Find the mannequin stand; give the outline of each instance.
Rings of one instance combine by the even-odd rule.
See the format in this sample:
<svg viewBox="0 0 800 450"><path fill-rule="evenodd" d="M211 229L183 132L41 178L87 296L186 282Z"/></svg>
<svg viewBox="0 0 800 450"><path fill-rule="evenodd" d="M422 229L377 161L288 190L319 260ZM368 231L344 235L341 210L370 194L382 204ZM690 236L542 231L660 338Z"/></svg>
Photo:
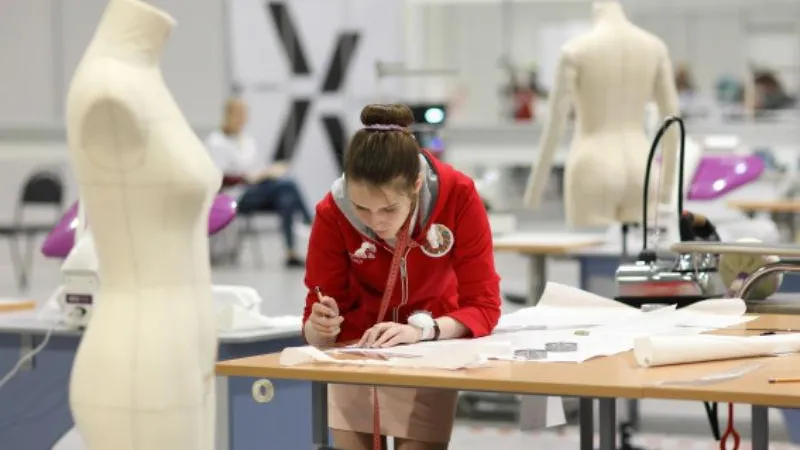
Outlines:
<svg viewBox="0 0 800 450"><path fill-rule="evenodd" d="M531 284L529 291L529 296L527 299L527 306L535 306L539 301L543 293L548 278L547 267L547 259L544 257L528 257L528 279Z"/></svg>
<svg viewBox="0 0 800 450"><path fill-rule="evenodd" d="M530 284L527 295L514 294L504 293L505 300L518 305L535 306L541 297L547 282L547 259L546 255L528 255L528 279Z"/></svg>

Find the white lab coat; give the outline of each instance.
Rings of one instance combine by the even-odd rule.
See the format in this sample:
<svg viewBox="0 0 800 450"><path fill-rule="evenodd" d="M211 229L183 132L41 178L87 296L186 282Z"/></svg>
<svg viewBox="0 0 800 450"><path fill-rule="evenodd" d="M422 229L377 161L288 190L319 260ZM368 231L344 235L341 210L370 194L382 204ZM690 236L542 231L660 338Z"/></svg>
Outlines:
<svg viewBox="0 0 800 450"><path fill-rule="evenodd" d="M214 163L226 175L242 176L259 173L266 167L265 158L258 150L255 139L251 135L243 134L236 136L229 136L218 130L213 132L207 137L205 144ZM227 227L210 238L210 250L212 261L229 262L238 257L240 240L239 222L235 221ZM227 195L237 198L245 191L243 185L225 189Z"/></svg>
<svg viewBox="0 0 800 450"><path fill-rule="evenodd" d="M266 166L265 158L258 150L255 139L251 136L246 134L242 134L238 136L227 136L221 131L214 131L207 138L205 144L213 161L222 172L227 175L243 175L257 173L263 170Z"/></svg>

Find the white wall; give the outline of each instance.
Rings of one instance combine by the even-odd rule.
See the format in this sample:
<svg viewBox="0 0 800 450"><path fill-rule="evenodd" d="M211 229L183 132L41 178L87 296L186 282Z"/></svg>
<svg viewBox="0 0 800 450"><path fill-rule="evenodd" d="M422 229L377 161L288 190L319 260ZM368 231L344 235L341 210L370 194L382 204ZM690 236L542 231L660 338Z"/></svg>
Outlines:
<svg viewBox="0 0 800 450"><path fill-rule="evenodd" d="M470 94L463 106L450 117L465 122L496 121L501 105L498 92L507 79L499 63L500 56L505 53L524 69L534 62L546 65L558 52L542 51L541 34L546 28L591 19L591 1L547 1L517 0L501 1L409 0L409 30L416 30L425 38L409 39L406 58L411 64L421 67L453 65L459 69L460 77ZM725 74L741 77L748 61L777 68L787 88L796 92L800 84L800 0L623 0L626 11L633 22L661 37L668 46L675 63L686 62L690 64L700 88L710 93L718 76ZM774 67L783 60L783 67Z"/></svg>
<svg viewBox="0 0 800 450"><path fill-rule="evenodd" d="M375 63L380 60L401 60L403 53L403 0L284 0L280 3L285 6L293 23L309 69L308 73L294 73L281 41L278 28L266 9L267 2L263 0L229 0L232 81L241 87L243 96L250 106L250 132L256 139L266 160L274 155L290 111L292 100L306 99L311 102L302 128L297 134L296 148L292 161L293 171L308 201L313 203L321 199L340 172L331 150L331 144L322 121L324 115L336 116L342 119L347 140L359 125L359 111L368 102L396 100L397 82L378 83L375 73ZM321 88L332 59L338 37L349 32L357 33L359 38L351 60L343 70L344 84L334 92L323 92Z"/></svg>
<svg viewBox="0 0 800 450"><path fill-rule="evenodd" d="M0 134L27 129L55 135L63 134L64 102L71 77L94 31L108 0L2 0L0 11L0 58ZM221 105L228 89L227 74L225 20L222 0L157 0L150 2L170 13L179 22L164 52L162 67L166 82L190 122L196 127L207 128L218 123Z"/></svg>

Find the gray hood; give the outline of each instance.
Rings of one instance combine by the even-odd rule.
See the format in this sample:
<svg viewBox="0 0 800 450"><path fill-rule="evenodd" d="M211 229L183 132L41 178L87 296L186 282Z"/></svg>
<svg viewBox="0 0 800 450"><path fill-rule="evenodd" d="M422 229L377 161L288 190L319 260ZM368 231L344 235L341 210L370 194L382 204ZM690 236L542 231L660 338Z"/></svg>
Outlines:
<svg viewBox="0 0 800 450"><path fill-rule="evenodd" d="M439 179L427 158L420 153L421 169L423 175L420 196L419 213L421 213L421 218L420 223L423 229L427 226L439 195ZM347 198L345 186L345 176L343 175L333 183L331 190L331 194L337 206L354 228L371 240L377 240L378 238L375 233L359 220L355 212L351 202Z"/></svg>

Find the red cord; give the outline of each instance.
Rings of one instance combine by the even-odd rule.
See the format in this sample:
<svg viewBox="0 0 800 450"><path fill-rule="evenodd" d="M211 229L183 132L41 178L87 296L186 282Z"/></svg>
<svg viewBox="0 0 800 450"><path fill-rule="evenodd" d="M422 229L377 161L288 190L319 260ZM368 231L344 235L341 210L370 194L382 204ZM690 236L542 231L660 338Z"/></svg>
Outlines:
<svg viewBox="0 0 800 450"><path fill-rule="evenodd" d="M740 446L740 436L735 429L734 424L734 403L728 403L728 411L727 426L725 431L720 439L720 450L727 450L727 443L728 437L732 437L734 446L732 450L738 450Z"/></svg>

